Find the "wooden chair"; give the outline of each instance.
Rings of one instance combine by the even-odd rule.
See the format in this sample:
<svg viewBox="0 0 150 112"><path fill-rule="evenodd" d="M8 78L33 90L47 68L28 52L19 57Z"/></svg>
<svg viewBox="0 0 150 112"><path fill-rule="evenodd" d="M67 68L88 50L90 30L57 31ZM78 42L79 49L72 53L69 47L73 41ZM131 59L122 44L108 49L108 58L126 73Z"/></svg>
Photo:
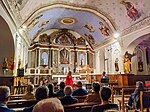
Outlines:
<svg viewBox="0 0 150 112"><path fill-rule="evenodd" d="M128 102L128 100L130 96L130 94L134 92L135 88L136 87L132 88L134 87L130 87L128 88L122 88L122 99L117 101L119 102L119 105L120 109L121 107L122 112L125 112L125 104L129 103ZM126 99L125 100L125 98L126 98Z"/></svg>
<svg viewBox="0 0 150 112"><path fill-rule="evenodd" d="M150 106L150 91L141 91L140 94L140 111L143 112L144 112L144 109L147 109L147 112L149 112Z"/></svg>

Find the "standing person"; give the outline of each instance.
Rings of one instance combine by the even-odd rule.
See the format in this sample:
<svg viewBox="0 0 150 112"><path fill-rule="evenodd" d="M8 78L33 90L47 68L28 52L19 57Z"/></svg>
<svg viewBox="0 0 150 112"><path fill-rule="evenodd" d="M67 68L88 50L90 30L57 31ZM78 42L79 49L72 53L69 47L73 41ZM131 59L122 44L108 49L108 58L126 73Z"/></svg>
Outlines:
<svg viewBox="0 0 150 112"><path fill-rule="evenodd" d="M73 86L73 85L72 72L70 70L67 75L65 83L67 87L68 84L69 86Z"/></svg>
<svg viewBox="0 0 150 112"><path fill-rule="evenodd" d="M109 78L106 74L106 72L103 72L101 79L101 85L104 86L109 86Z"/></svg>
<svg viewBox="0 0 150 112"><path fill-rule="evenodd" d="M9 99L10 94L10 90L9 87L5 86L0 86L0 112L16 112L12 110L11 110L7 107L7 103Z"/></svg>
<svg viewBox="0 0 150 112"><path fill-rule="evenodd" d="M58 92L57 93L57 97L64 97L65 95L64 91L65 85L65 83L63 82L60 83L60 88Z"/></svg>

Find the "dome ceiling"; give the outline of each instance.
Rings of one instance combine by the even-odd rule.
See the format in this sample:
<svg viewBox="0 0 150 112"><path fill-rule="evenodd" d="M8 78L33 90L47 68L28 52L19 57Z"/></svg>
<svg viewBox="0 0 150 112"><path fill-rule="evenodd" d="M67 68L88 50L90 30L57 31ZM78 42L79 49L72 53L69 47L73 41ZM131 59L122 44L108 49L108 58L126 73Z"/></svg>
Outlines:
<svg viewBox="0 0 150 112"><path fill-rule="evenodd" d="M5 1L8 7L10 7L11 11L10 11L16 20L18 24L18 26L26 25L28 26L28 30L27 30L30 38L32 39L36 38L37 35L43 32L52 28L56 29L58 28L59 29L63 28L70 29L76 32L77 32L83 36L93 36L97 44L101 42L107 38L112 37L112 34L116 31L122 32L140 22L146 18L150 17L150 0L116 0L7 0ZM67 7L60 7L56 6L57 4L62 5L69 6ZM101 29L105 27L106 32L105 32ZM72 8L67 8L70 6ZM49 6L54 6L55 7L51 7Z"/></svg>

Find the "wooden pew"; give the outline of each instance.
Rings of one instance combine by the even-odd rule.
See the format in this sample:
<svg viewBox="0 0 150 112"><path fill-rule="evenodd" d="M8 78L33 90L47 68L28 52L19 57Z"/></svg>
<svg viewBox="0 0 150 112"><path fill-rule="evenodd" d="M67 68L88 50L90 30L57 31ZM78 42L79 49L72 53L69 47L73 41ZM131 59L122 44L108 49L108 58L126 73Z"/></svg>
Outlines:
<svg viewBox="0 0 150 112"><path fill-rule="evenodd" d="M8 107L11 108L18 108L27 107L31 106L36 103L36 100L34 99L28 100L23 99L19 100L9 100L7 104Z"/></svg>
<svg viewBox="0 0 150 112"><path fill-rule="evenodd" d="M99 103L91 102L88 103L86 102L82 103L78 103L69 105L64 105L64 108L65 112L91 112L91 109L93 105L97 105Z"/></svg>
<svg viewBox="0 0 150 112"><path fill-rule="evenodd" d="M73 97L78 99L79 103L80 103L84 102L87 96L86 95L84 96L73 96Z"/></svg>
<svg viewBox="0 0 150 112"><path fill-rule="evenodd" d="M22 99L22 97L26 94L16 94L14 95L10 95L10 100L18 100Z"/></svg>
<svg viewBox="0 0 150 112"><path fill-rule="evenodd" d="M147 110L147 112L149 112L150 106L150 91L141 91L140 94L140 111L143 112L144 112L145 107Z"/></svg>

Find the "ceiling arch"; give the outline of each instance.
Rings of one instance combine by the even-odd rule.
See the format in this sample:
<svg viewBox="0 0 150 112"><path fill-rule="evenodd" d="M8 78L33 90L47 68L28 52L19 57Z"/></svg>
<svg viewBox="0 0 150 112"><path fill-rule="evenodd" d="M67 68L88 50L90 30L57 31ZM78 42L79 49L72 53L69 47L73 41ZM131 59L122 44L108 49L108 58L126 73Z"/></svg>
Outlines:
<svg viewBox="0 0 150 112"><path fill-rule="evenodd" d="M95 40L95 44L97 44L109 38L114 31L115 33L115 28L111 21L106 17L102 14L94 10L86 8L83 8L65 5L59 4L55 4L55 5L43 7L38 10L31 15L24 24L25 25L27 25L30 38L31 38L31 40L36 38L38 35L47 30L52 29L68 29L73 30L84 36L92 36ZM70 24L71 20L73 23Z"/></svg>

